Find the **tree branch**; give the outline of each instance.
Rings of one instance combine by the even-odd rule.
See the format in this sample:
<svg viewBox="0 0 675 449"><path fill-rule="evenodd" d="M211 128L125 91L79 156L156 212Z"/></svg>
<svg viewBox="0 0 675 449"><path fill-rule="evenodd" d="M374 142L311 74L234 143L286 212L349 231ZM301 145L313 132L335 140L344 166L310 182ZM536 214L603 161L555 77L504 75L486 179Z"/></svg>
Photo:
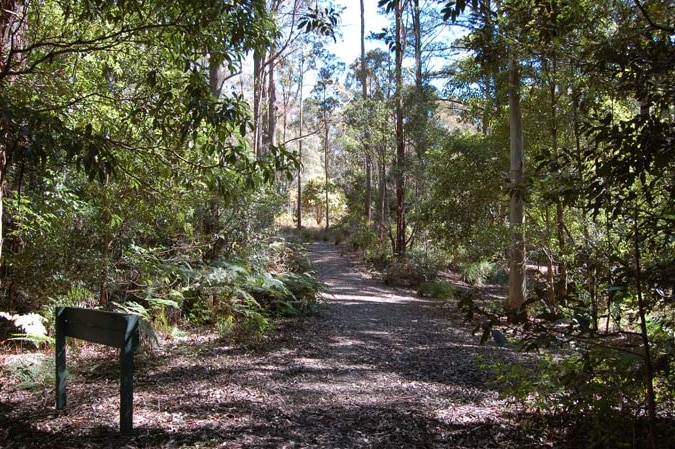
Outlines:
<svg viewBox="0 0 675 449"><path fill-rule="evenodd" d="M302 136L297 136L288 140L287 140L281 144L284 145L284 146L290 143L307 138L318 134L318 131L307 134L301 135Z"/></svg>
<svg viewBox="0 0 675 449"><path fill-rule="evenodd" d="M675 33L675 27L671 27L655 23L649 15L639 0L634 0L635 5L636 5L651 27L656 29L670 33Z"/></svg>

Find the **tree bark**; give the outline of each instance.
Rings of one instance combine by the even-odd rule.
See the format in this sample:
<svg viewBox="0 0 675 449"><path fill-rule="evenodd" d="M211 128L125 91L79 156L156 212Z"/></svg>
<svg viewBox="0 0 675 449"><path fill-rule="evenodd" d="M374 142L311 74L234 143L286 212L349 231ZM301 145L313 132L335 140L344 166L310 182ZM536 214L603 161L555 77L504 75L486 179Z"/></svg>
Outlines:
<svg viewBox="0 0 675 449"><path fill-rule="evenodd" d="M423 78L422 63L422 47L421 40L422 36L421 27L421 12L419 2L419 0L414 0L413 5L413 23L415 66L415 87L419 98L421 98Z"/></svg>
<svg viewBox="0 0 675 449"><path fill-rule="evenodd" d="M214 63L213 60L214 59L211 55L209 58L209 75L210 91L216 98L220 98L222 93L222 89L224 82L224 72L222 66Z"/></svg>
<svg viewBox="0 0 675 449"><path fill-rule="evenodd" d="M368 126L366 122L364 126L364 139L363 146L365 158L365 182L364 215L367 225L371 222L372 181L372 160L368 146ZM361 51L361 77L362 97L365 102L368 94L367 83L366 63L365 40L365 13L364 0L360 0Z"/></svg>
<svg viewBox="0 0 675 449"><path fill-rule="evenodd" d="M277 129L276 85L275 72L276 65L274 59L268 62L268 80L267 98L268 102L267 107L267 127L266 138L263 144L263 148L266 150L277 145L276 129ZM269 54L274 54L275 50L273 47Z"/></svg>
<svg viewBox="0 0 675 449"><path fill-rule="evenodd" d="M550 287L554 292L556 300L564 298L567 294L567 270L565 261L560 259L565 252L566 244L565 233L564 210L564 206L560 198L557 194L555 198L556 216L556 237L558 246L559 260L557 264L559 268L559 280L558 285L553 284ZM557 112L558 108L558 96L557 92L559 87L556 81L557 67L555 54L553 57L549 58L551 66L550 71L549 93L550 97L550 127L552 151L553 157L557 159L559 150L558 116Z"/></svg>
<svg viewBox="0 0 675 449"><path fill-rule="evenodd" d="M387 221L388 212L387 209L387 196L386 173L387 170L385 157L382 155L379 162L379 196L378 207L379 211L378 226L378 239L382 240L384 236L384 231Z"/></svg>
<svg viewBox="0 0 675 449"><path fill-rule="evenodd" d="M329 164L328 151L329 147L328 143L329 133L329 127L328 120L325 120L324 139L324 164L325 186L325 229L328 230L330 222L329 221Z"/></svg>
<svg viewBox="0 0 675 449"><path fill-rule="evenodd" d="M254 74L253 89L253 118L254 130L253 143L255 155L259 160L262 156L263 138L262 114L264 77L264 52L256 48L253 55Z"/></svg>
<svg viewBox="0 0 675 449"><path fill-rule="evenodd" d="M397 0L395 10L395 88L395 117L396 123L395 127L396 143L395 181L396 187L396 233L394 245L394 252L398 258L404 258L406 251L406 239L405 180L405 146L403 126L403 92L402 69L404 48L403 11L403 0Z"/></svg>
<svg viewBox="0 0 675 449"><path fill-rule="evenodd" d="M651 354L651 347L647 325L647 316L646 306L643 293L641 253L638 222L639 218L639 211L636 204L633 227L635 267L636 277L636 285L638 304L638 310L640 321L640 330L643 346L645 365L644 371L647 400L648 423L650 434L650 442L652 449L658 449L658 442L656 426L657 417L656 408L656 399L654 387L654 372Z"/></svg>
<svg viewBox="0 0 675 449"><path fill-rule="evenodd" d="M520 103L520 83L519 62L515 57L511 62L509 68L509 95L510 117L510 180L511 184L509 221L510 225L509 284L509 308L515 311L520 311L525 301L526 295L526 265L525 238L523 229L524 221L524 200L525 188L523 176L524 168L522 124L522 115Z"/></svg>
<svg viewBox="0 0 675 449"><path fill-rule="evenodd" d="M302 229L302 180L301 176L302 172L303 142L304 139L300 138L298 142L298 151L299 165L297 177L297 229ZM304 71L304 55L302 55L300 63L300 76L298 92L299 92L299 131L298 135L301 137L303 130L303 108L304 110L303 97Z"/></svg>

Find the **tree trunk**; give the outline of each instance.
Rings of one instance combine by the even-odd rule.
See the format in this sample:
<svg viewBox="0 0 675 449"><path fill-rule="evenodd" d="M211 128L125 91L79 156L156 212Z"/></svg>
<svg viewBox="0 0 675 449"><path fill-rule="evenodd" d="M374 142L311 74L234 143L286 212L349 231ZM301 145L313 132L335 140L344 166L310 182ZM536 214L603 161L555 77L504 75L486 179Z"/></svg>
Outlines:
<svg viewBox="0 0 675 449"><path fill-rule="evenodd" d="M395 117L396 153L395 172L394 172L396 188L396 233L394 245L394 252L398 258L404 258L406 250L406 238L405 234L406 228L405 193L405 146L403 128L403 92L402 69L404 48L403 9L403 0L397 0L395 10L395 31L396 35L395 42Z"/></svg>
<svg viewBox="0 0 675 449"><path fill-rule="evenodd" d="M298 156L299 164L297 178L297 229L302 229L302 185L301 181L303 148L303 139L300 138L298 142L298 148L299 152ZM298 92L299 92L299 131L298 135L301 137L303 130L303 108L304 110L303 97L304 71L304 55L302 55L300 63L300 76Z"/></svg>
<svg viewBox="0 0 675 449"><path fill-rule="evenodd" d="M254 74L253 91L253 106L254 142L253 142L256 158L260 159L262 157L263 137L262 115L264 75L264 52L256 48L253 55Z"/></svg>
<svg viewBox="0 0 675 449"><path fill-rule="evenodd" d="M414 41L415 71L415 87L417 91L418 99L421 99L423 78L422 63L422 47L421 40L422 36L421 27L421 14L419 0L414 0L413 5L413 25Z"/></svg>
<svg viewBox="0 0 675 449"><path fill-rule="evenodd" d="M24 26L21 20L22 26L16 28L16 23L21 16L19 9L21 2L16 0L0 0L0 74L6 69L5 64L11 65L13 60L9 57L11 50L12 44L18 45L21 40L21 32ZM4 200L6 177L12 156L8 154L8 148L4 144L0 143L0 267L2 263L4 240ZM0 128L0 136L2 141L7 141L7 130ZM3 83L9 83L11 79L2 77L0 80L0 89L4 89ZM2 108L5 105L0 105L0 114L3 113ZM2 279L0 279L0 286L2 283Z"/></svg>
<svg viewBox="0 0 675 449"><path fill-rule="evenodd" d="M329 228L329 177L328 141L329 135L329 127L327 119L325 122L324 147L324 164L325 186L325 229L328 230Z"/></svg>
<svg viewBox="0 0 675 449"><path fill-rule="evenodd" d="M645 362L645 367L644 371L647 400L648 421L650 434L650 441L652 449L658 449L656 423L657 419L655 394L654 387L654 373L651 355L651 348L647 326L646 309L646 305L644 300L642 278L641 272L642 268L638 221L639 219L639 211L636 204L633 227L635 266L635 276L638 304L638 310L640 321L640 330L643 346L643 354Z"/></svg>
<svg viewBox="0 0 675 449"><path fill-rule="evenodd" d="M222 66L217 64L213 63L213 59L211 56L209 59L209 73L210 91L216 98L220 98L222 93L222 89L224 82L224 72Z"/></svg>
<svg viewBox="0 0 675 449"><path fill-rule="evenodd" d="M384 229L387 222L387 199L386 176L386 163L384 155L381 155L379 162L379 189L378 210L379 214L378 221L378 239L381 240L384 236Z"/></svg>
<svg viewBox="0 0 675 449"><path fill-rule="evenodd" d="M371 223L372 183L372 160L368 145L368 126L366 122L364 126L364 139L363 146L365 157L365 179L364 216L367 224ZM366 63L365 40L365 13L364 0L360 0L361 51L361 77L362 97L365 102L368 94L367 83Z"/></svg>
<svg viewBox="0 0 675 449"><path fill-rule="evenodd" d="M107 305L109 298L107 284L108 276L112 264L110 251L114 237L111 229L112 223L112 217L109 190L109 180L107 178L101 187L103 216L102 220L104 224L104 228L102 238L101 258L102 258L100 277L99 294L99 304L103 306Z"/></svg>
<svg viewBox="0 0 675 449"><path fill-rule="evenodd" d="M564 207L559 195L555 195L556 217L556 236L559 256L558 257L559 277L557 285L550 285L554 291L556 299L563 299L567 294L567 273L566 264L562 256L565 252L566 243L565 236ZM549 58L551 66L550 71L549 93L550 97L550 127L552 151L553 157L557 159L559 150L558 121L558 96L557 92L559 87L556 81L557 65L555 56ZM548 62L544 64L548 67Z"/></svg>
<svg viewBox="0 0 675 449"><path fill-rule="evenodd" d="M267 98L268 102L267 107L267 127L266 138L262 147L266 150L277 145L276 129L277 127L276 87L275 70L275 63L273 60L268 62L268 81ZM270 48L270 54L274 54L275 48Z"/></svg>
<svg viewBox="0 0 675 449"><path fill-rule="evenodd" d="M522 116L520 102L520 85L519 62L515 57L510 63L509 72L510 137L510 180L511 184L510 203L510 231L509 278L509 308L515 311L520 311L525 301L526 295L526 263L525 240L523 227L524 223L524 202L525 186L523 180L523 170L524 164L523 151Z"/></svg>

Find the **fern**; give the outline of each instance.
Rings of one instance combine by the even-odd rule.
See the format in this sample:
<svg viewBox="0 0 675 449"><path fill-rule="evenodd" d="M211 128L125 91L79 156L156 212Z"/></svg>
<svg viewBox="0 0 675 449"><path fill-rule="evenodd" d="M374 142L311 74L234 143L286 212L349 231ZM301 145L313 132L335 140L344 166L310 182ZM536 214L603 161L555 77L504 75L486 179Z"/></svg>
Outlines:
<svg viewBox="0 0 675 449"><path fill-rule="evenodd" d="M42 316L36 313L31 313L23 315L17 314L11 315L5 312L0 312L0 317L1 317L13 322L15 326L23 331L22 333L16 333L8 340L21 341L25 341L31 343L37 347L45 343L49 345L54 345L54 339L48 336L47 330L44 324L47 320Z"/></svg>
<svg viewBox="0 0 675 449"><path fill-rule="evenodd" d="M140 317L139 324L139 333L142 340L149 341L157 347L159 343L158 337L152 325L152 321L149 310L142 305L134 301L130 301L123 304L115 302L112 303L119 312L136 315Z"/></svg>

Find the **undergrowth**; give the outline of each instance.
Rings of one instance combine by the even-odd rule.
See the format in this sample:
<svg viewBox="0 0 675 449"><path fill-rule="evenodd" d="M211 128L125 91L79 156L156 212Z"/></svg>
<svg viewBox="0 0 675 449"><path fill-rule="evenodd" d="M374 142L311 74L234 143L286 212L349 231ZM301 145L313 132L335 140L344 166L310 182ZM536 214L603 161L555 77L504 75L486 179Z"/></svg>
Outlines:
<svg viewBox="0 0 675 449"><path fill-rule="evenodd" d="M458 305L467 318L477 323L475 331L481 334L481 344L493 339L497 345L521 351L536 352L536 357L526 362L520 356L517 360L496 358L483 359L481 368L490 373L491 385L509 405L517 419L522 419L525 427L536 421L552 434L556 434L556 441L568 441L569 447L592 448L650 448L646 400L645 359L641 341L634 330L628 329L617 332L602 332L589 326L589 322L570 301L553 309L537 303L529 303L529 315L523 323L507 324L503 318L505 311L487 307L473 291L458 295ZM671 335L654 319L649 328L649 334L656 399L659 406L658 437L663 447L675 447L675 416L672 411L675 398L675 368Z"/></svg>
<svg viewBox="0 0 675 449"><path fill-rule="evenodd" d="M211 326L224 338L243 339L267 332L272 329L275 318L293 316L311 313L320 299L321 286L313 275L311 265L302 245L282 238L271 238L259 242L256 248L250 248L239 257L223 257L197 263L184 260L162 261L156 252L139 249L128 254L133 260L129 264L143 269L144 277L137 281L137 288L114 296L102 307L95 294L84 286L76 285L66 294L48 300L39 312L27 315L35 323L44 324L42 336L25 331L11 338L32 342L35 346L53 345L54 327L54 310L56 306L64 306L111 310L141 316L141 343L158 343L158 334L177 335L180 327ZM20 329L25 322L25 316L11 315L4 313L3 317L17 322Z"/></svg>
<svg viewBox="0 0 675 449"><path fill-rule="evenodd" d="M454 298L457 293L457 288L448 283L441 281L425 281L417 288L417 294L422 297L439 300L448 300Z"/></svg>

